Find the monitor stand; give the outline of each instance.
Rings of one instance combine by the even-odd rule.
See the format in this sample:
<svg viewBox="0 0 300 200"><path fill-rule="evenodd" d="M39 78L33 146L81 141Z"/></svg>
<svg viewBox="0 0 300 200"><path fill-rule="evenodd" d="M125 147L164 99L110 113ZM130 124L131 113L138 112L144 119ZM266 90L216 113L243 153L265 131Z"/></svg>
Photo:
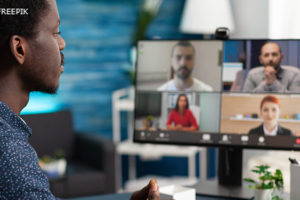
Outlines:
<svg viewBox="0 0 300 200"><path fill-rule="evenodd" d="M250 199L254 196L254 192L247 187L247 185L242 184L242 153L243 153L241 148L219 148L218 176L218 180L210 181L200 181L192 187L196 188L196 193L202 195L207 196L222 197L240 199Z"/></svg>

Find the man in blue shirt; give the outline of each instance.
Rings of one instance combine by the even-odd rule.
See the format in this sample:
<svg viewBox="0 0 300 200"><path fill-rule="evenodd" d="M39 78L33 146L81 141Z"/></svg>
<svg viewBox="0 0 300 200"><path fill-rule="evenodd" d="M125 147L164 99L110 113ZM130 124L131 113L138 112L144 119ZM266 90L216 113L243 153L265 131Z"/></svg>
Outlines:
<svg viewBox="0 0 300 200"><path fill-rule="evenodd" d="M39 167L37 154L28 142L28 139L31 134L31 130L19 116L20 112L27 105L30 91L38 91L50 93L55 93L59 85L59 80L60 76L63 71L63 55L61 52L65 47L65 42L60 35L59 26L60 20L55 0L0 0L0 111L0 198L5 200L18 199L22 200L27 199L33 200L38 199L55 199L50 190L48 180ZM133 194L131 200L159 199L159 195L158 186L155 180L151 180L147 186L141 190Z"/></svg>

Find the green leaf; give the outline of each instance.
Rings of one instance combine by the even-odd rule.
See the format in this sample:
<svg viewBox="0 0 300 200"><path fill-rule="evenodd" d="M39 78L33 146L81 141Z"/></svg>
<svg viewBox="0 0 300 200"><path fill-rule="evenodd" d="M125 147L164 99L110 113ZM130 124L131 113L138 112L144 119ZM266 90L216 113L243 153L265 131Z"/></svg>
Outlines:
<svg viewBox="0 0 300 200"><path fill-rule="evenodd" d="M254 170L256 169L250 171L253 171L251 172L257 173L261 173L261 171L259 170Z"/></svg>
<svg viewBox="0 0 300 200"><path fill-rule="evenodd" d="M248 178L244 178L243 180L250 183L256 183L255 180Z"/></svg>
<svg viewBox="0 0 300 200"><path fill-rule="evenodd" d="M270 183L266 184L266 188L270 189L274 188L273 185L274 187L274 183L272 182L268 182Z"/></svg>
<svg viewBox="0 0 300 200"><path fill-rule="evenodd" d="M264 175L259 177L260 180L273 180L273 176L270 174L264 174Z"/></svg>
<svg viewBox="0 0 300 200"><path fill-rule="evenodd" d="M251 189L255 189L258 188L254 185L249 185L248 188Z"/></svg>
<svg viewBox="0 0 300 200"><path fill-rule="evenodd" d="M45 163L49 163L53 160L51 156L47 155L45 155L40 159Z"/></svg>
<svg viewBox="0 0 300 200"><path fill-rule="evenodd" d="M259 169L259 172L260 170L263 174L267 169L271 168L267 165L259 165L261 166L257 166L255 167Z"/></svg>
<svg viewBox="0 0 300 200"><path fill-rule="evenodd" d="M274 173L270 171L269 170L270 167L267 165L262 165L258 166L255 166L251 171L257 174L258 174L258 181L255 181L255 179L249 178L242 179L245 181L251 184L253 184L248 186L250 189L256 189L254 188L261 189L273 189L273 188L279 191L283 191L283 187L284 185L283 180L283 176L281 170L277 169L276 169ZM278 196L279 200L281 199Z"/></svg>
<svg viewBox="0 0 300 200"><path fill-rule="evenodd" d="M272 200L279 200L281 199L277 196L274 196L273 195Z"/></svg>

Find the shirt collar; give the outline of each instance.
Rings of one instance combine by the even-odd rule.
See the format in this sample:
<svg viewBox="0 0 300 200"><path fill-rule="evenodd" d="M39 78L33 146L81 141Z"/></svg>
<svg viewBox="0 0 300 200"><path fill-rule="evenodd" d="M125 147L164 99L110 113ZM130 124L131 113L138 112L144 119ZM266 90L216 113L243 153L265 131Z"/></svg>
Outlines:
<svg viewBox="0 0 300 200"><path fill-rule="evenodd" d="M15 129L19 129L21 131L19 132L23 132L28 136L26 137L30 137L30 136L32 132L31 128L28 126L24 120L13 112L6 104L1 101L0 102L0 119L1 119L11 126L11 127Z"/></svg>
<svg viewBox="0 0 300 200"><path fill-rule="evenodd" d="M278 129L278 125L276 125L275 129L274 129L270 132L266 129L265 125L263 125L264 133L266 136L276 136L277 134Z"/></svg>

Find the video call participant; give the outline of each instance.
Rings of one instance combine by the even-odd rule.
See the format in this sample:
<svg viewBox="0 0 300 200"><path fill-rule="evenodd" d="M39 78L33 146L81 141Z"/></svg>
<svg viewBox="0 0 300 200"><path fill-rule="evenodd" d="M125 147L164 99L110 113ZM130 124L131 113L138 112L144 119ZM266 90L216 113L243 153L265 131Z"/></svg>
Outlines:
<svg viewBox="0 0 300 200"><path fill-rule="evenodd" d="M28 9L28 15L6 15L0 12L0 118L0 199L15 200L13 199L32 200L39 200L43 199L51 200L56 199L51 192L49 188L49 182L45 174L40 168L37 155L33 148L28 141L31 134L31 130L19 116L20 112L27 105L30 91L38 91L55 94L59 84L59 78L63 71L63 55L61 52L65 47L65 42L59 34L59 24L60 20L55 0L1 0L0 4L1 10L5 9L24 8ZM158 186L155 180L151 180L145 188L133 194L131 200L160 199L159 195Z"/></svg>
<svg viewBox="0 0 300 200"><path fill-rule="evenodd" d="M289 92L291 86L295 80L295 78L299 72L295 66L295 69L281 67L281 61L283 60L284 56L279 45L274 42L268 42L261 47L261 51L260 53L259 60L262 66L254 68L250 70L246 79L243 89L244 92ZM293 89L300 91L300 86L298 89Z"/></svg>
<svg viewBox="0 0 300 200"><path fill-rule="evenodd" d="M288 135L290 136L294 134L288 129L280 126L278 122L279 117L280 113L280 105L279 100L277 97L273 96L267 96L262 99L260 106L260 112L263 119L263 124L256 128L251 129L248 134L264 135L269 136L284 135Z"/></svg>
<svg viewBox="0 0 300 200"><path fill-rule="evenodd" d="M192 78L192 73L195 63L195 49L190 42L186 41L179 41L173 48L171 54L171 70L173 70L174 74L174 78L170 80L169 81L158 88L159 91L176 91L180 90L201 91L212 91L212 87L209 85L193 77Z"/></svg>
<svg viewBox="0 0 300 200"><path fill-rule="evenodd" d="M189 104L187 96L184 94L180 94L177 99L175 107L170 113L168 119L166 126L167 124L167 129L170 130L190 131L194 131L198 130L198 126L195 118L191 110L189 110Z"/></svg>

